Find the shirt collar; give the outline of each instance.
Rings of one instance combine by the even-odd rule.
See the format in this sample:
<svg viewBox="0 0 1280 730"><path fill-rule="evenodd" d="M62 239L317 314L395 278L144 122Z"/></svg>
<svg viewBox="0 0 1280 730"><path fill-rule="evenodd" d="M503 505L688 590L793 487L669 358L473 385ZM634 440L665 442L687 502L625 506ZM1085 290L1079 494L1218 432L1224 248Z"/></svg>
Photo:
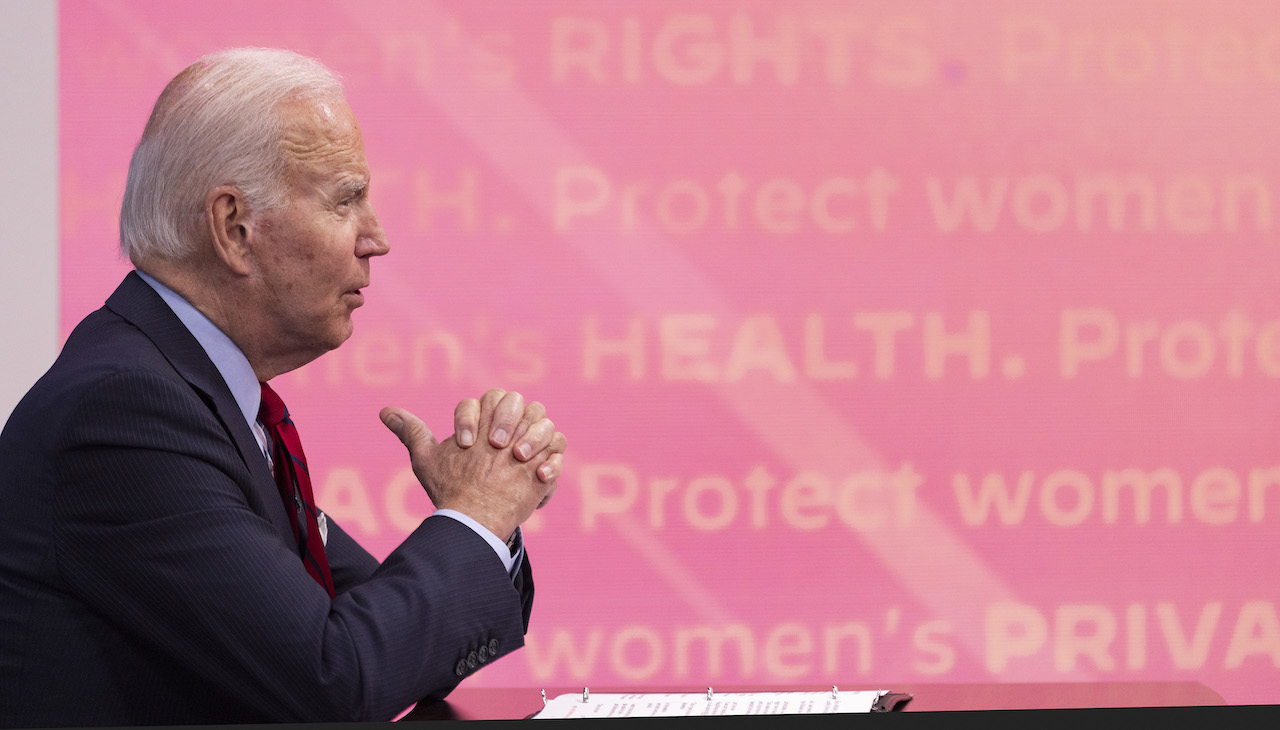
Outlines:
<svg viewBox="0 0 1280 730"><path fill-rule="evenodd" d="M234 342L200 311L174 291L139 269L137 274L156 291L196 339L210 358L228 386L247 423L252 428L257 420L261 396L261 386L248 360Z"/></svg>

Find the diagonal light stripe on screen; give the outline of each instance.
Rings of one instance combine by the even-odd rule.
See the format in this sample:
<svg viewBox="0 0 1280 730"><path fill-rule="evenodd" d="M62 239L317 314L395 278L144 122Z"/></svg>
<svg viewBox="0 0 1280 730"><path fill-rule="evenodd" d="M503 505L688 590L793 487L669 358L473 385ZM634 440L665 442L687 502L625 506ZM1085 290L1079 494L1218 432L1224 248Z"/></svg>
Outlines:
<svg viewBox="0 0 1280 730"><path fill-rule="evenodd" d="M545 172L567 164L586 164L592 161L518 86L481 88L467 83L463 69L448 66L467 54L451 54L429 84L419 84L419 88L493 166L550 222L553 218L553 200ZM983 607L994 602L1017 602L1015 592L934 512L921 505L912 525L904 529L864 531L856 535L892 571L895 566L910 566L895 575L918 601L939 616L952 616L957 638L974 657L983 655ZM836 410L803 384L752 384L750 388L714 385L722 401L790 466L836 473L885 466L881 459ZM636 313L647 316L660 315L662 305L650 295L655 288L687 293L681 306L727 319L735 313L716 287L682 255L678 247L653 230L642 230L608 246L596 245L609 231L584 230L564 236ZM692 590L678 558L638 529L622 531L623 537L647 559L709 619L723 621L729 616L715 599ZM413 15L412 19L381 13L352 12L350 17L375 36L392 26L420 28L436 42L459 44L457 36L445 39L443 29L450 26L450 16L435 3L394 6ZM1086 679L1090 674L1080 670L1066 676L1054 670L1047 655L1024 670L1021 679ZM783 427L795 412L806 414L807 429L802 433ZM519 134L511 134L510 119L519 119Z"/></svg>

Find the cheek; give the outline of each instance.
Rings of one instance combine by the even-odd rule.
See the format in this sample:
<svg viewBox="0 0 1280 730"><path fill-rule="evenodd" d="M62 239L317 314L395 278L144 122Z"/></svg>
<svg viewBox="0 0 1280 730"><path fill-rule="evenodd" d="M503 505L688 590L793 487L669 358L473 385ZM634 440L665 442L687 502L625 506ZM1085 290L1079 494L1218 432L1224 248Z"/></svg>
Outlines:
<svg viewBox="0 0 1280 730"><path fill-rule="evenodd" d="M301 254L291 254L282 246L266 257L263 263L264 274L270 283L270 287L279 294L293 294L297 291L305 289L306 283L314 278L309 266L304 260L305 256Z"/></svg>
<svg viewBox="0 0 1280 730"><path fill-rule="evenodd" d="M268 255L268 261L280 291L289 292L304 292L325 276L322 269L326 266L317 254L315 238L307 235L296 235L284 240L276 241L280 245L273 246Z"/></svg>
<svg viewBox="0 0 1280 730"><path fill-rule="evenodd" d="M292 298L288 306L297 310L323 310L332 304L332 290L349 286L353 278L351 271L353 247L344 243L341 230L312 222L308 225L297 225L292 230L292 235L274 240L265 255L265 262L270 268L276 291L283 296Z"/></svg>

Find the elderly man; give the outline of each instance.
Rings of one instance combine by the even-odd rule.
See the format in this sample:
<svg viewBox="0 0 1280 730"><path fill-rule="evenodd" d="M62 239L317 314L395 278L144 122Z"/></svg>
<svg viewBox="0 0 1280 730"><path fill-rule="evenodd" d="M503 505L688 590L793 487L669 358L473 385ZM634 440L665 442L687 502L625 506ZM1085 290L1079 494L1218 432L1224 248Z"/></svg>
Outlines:
<svg viewBox="0 0 1280 730"><path fill-rule="evenodd" d="M0 437L0 720L4 726L154 724L280 720L389 719L419 698L444 695L472 671L523 645L533 586L518 526L553 493L566 443L539 405L498 389L458 405L454 435L438 444L420 420L401 408L384 408L380 418L407 446L415 472L438 510L380 564L315 506L298 433L268 381L342 344L352 333L352 311L362 305L372 258L388 253L388 242L369 201L369 177L360 130L335 77L317 62L287 52L251 48L214 54L181 71L159 97L131 163L121 218L121 246L136 267L107 301L72 332L58 360L16 408Z"/></svg>

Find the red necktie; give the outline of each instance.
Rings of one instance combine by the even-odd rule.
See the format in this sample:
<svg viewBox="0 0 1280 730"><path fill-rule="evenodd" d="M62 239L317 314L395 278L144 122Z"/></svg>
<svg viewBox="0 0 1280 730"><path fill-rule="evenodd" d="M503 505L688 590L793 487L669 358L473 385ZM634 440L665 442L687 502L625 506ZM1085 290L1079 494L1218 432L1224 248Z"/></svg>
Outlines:
<svg viewBox="0 0 1280 730"><path fill-rule="evenodd" d="M272 454L275 479L295 536L300 554L308 573L334 598L333 583L318 522L319 514L315 504L306 461L297 431L283 402L265 381L261 386L262 394L259 419L272 440Z"/></svg>

